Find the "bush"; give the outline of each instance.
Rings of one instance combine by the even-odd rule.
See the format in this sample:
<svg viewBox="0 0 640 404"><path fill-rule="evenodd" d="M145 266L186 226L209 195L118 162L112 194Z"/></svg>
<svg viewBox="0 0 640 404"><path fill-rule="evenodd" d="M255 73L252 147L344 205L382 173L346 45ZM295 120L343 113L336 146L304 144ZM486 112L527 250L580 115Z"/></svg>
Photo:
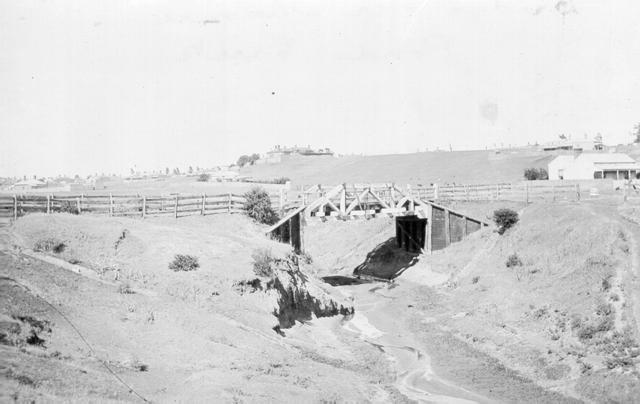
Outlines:
<svg viewBox="0 0 640 404"><path fill-rule="evenodd" d="M510 255L507 260L505 264L507 268L510 268L518 266L522 266L523 264L521 260L518 255L514 253L515 254Z"/></svg>
<svg viewBox="0 0 640 404"><path fill-rule="evenodd" d="M271 205L271 200L269 194L263 189L259 187L255 187L248 192L244 196L246 200L244 206L247 215L258 222L269 225L276 223L279 219L277 214L273 209Z"/></svg>
<svg viewBox="0 0 640 404"><path fill-rule="evenodd" d="M131 287L128 283L121 283L118 288L118 292L121 294L133 294L135 293Z"/></svg>
<svg viewBox="0 0 640 404"><path fill-rule="evenodd" d="M538 179L541 180L548 180L549 178L547 170L543 168L540 168L539 171L539 175Z"/></svg>
<svg viewBox="0 0 640 404"><path fill-rule="evenodd" d="M34 246L34 251L41 252L47 252L51 251L57 254L61 253L66 249L66 244L58 239L52 238L45 239L41 239L36 242Z"/></svg>
<svg viewBox="0 0 640 404"><path fill-rule="evenodd" d="M199 266L198 258L194 256L190 255L176 254L173 261L169 264L169 268L175 272L182 271L191 271L196 270Z"/></svg>
<svg viewBox="0 0 640 404"><path fill-rule="evenodd" d="M252 253L253 263L253 268L254 272L257 276L264 277L273 277L274 273L272 265L275 260L270 249L257 249Z"/></svg>
<svg viewBox="0 0 640 404"><path fill-rule="evenodd" d="M207 182L210 180L211 176L211 175L207 173L204 173L200 174L197 180L197 181L202 182Z"/></svg>
<svg viewBox="0 0 640 404"><path fill-rule="evenodd" d="M519 221L518 213L511 209L504 208L494 211L494 220L498 228L498 233L502 235L506 230L510 228L514 225Z"/></svg>
<svg viewBox="0 0 640 404"><path fill-rule="evenodd" d="M291 180L287 177L280 177L273 180L274 185L275 184L286 184L286 183Z"/></svg>
<svg viewBox="0 0 640 404"><path fill-rule="evenodd" d="M526 180L547 180L548 178L548 173L546 169L542 168L538 169L534 168L527 168L524 172L524 176Z"/></svg>
<svg viewBox="0 0 640 404"><path fill-rule="evenodd" d="M595 335L597 331L595 327L593 325L589 324L585 324L579 329L578 334L578 338L583 341L592 339L594 335Z"/></svg>

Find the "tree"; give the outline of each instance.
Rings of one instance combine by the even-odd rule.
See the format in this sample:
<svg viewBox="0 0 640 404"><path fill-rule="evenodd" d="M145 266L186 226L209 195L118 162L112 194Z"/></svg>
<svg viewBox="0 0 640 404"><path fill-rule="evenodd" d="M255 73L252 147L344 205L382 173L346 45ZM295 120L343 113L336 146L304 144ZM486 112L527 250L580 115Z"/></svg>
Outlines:
<svg viewBox="0 0 640 404"><path fill-rule="evenodd" d="M567 140L567 139L566 135L562 134L558 136L560 137L559 138L562 140Z"/></svg>
<svg viewBox="0 0 640 404"><path fill-rule="evenodd" d="M168 175L169 175L170 171L169 167L166 167L165 170L165 174Z"/></svg>
<svg viewBox="0 0 640 404"><path fill-rule="evenodd" d="M250 164L253 165L256 161L260 159L260 155L255 153L250 156Z"/></svg>
<svg viewBox="0 0 640 404"><path fill-rule="evenodd" d="M279 219L277 214L273 209L271 205L271 200L269 194L263 188L255 187L244 195L246 200L244 206L247 215L258 222L269 225L276 223Z"/></svg>
<svg viewBox="0 0 640 404"><path fill-rule="evenodd" d="M188 171L189 174L192 174L193 172L193 167L191 166L189 166Z"/></svg>
<svg viewBox="0 0 640 404"><path fill-rule="evenodd" d="M242 167L246 165L246 164L250 162L250 157L246 155L243 155L239 157L236 164L240 167Z"/></svg>
<svg viewBox="0 0 640 404"><path fill-rule="evenodd" d="M640 123L639 123L634 126L634 131L633 129L632 135L634 138L634 143L640 143Z"/></svg>

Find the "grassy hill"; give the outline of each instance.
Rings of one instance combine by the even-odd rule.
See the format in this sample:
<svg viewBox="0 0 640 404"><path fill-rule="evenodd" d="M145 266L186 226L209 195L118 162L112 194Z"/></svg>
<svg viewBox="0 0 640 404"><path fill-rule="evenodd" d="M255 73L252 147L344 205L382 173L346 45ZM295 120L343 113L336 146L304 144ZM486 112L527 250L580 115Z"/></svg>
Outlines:
<svg viewBox="0 0 640 404"><path fill-rule="evenodd" d="M332 184L362 182L390 182L419 184L438 183L485 183L518 181L522 179L524 169L529 167L544 168L554 156L533 150L507 150L499 152L486 151L424 152L420 153L366 156L318 157L293 157L277 164L261 164L242 168L241 174L260 179L269 179L281 177L289 177L295 185L308 184Z"/></svg>

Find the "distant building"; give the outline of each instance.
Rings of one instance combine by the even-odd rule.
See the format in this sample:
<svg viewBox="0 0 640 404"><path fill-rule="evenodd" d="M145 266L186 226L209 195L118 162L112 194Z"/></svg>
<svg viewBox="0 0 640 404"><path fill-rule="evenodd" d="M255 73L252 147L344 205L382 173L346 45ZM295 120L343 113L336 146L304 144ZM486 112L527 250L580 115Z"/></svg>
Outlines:
<svg viewBox="0 0 640 404"><path fill-rule="evenodd" d="M558 156L548 164L548 172L550 180L557 180L561 179L570 180L599 179L610 179L619 180L633 178L633 179L640 178L640 164L632 158L625 154L621 153L581 153L576 155L562 155Z"/></svg>
<svg viewBox="0 0 640 404"><path fill-rule="evenodd" d="M11 189L16 190L29 190L39 188L43 188L47 186L47 183L43 181L35 179L28 179L30 180L26 180L15 183L11 188Z"/></svg>
<svg viewBox="0 0 640 404"><path fill-rule="evenodd" d="M277 144L274 149L266 153L266 156L255 162L258 163L275 163L280 162L285 158L298 155L299 156L333 156L334 152L330 148L313 149L309 146L305 147L300 147L296 146L292 147L283 147Z"/></svg>
<svg viewBox="0 0 640 404"><path fill-rule="evenodd" d="M602 142L602 136L597 136L592 140L588 140L586 139L582 140L560 139L561 140L546 143L541 146L542 150L545 151L600 151L604 150L604 146Z"/></svg>

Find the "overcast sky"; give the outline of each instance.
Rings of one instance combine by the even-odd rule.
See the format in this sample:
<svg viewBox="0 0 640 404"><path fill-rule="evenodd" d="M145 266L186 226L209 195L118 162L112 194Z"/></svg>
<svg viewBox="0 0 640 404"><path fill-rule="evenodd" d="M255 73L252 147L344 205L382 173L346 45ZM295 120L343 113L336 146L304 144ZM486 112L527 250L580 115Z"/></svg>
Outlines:
<svg viewBox="0 0 640 404"><path fill-rule="evenodd" d="M466 149L554 140L560 132L578 138L601 132L606 143L629 142L632 126L640 120L640 8L639 1L482 1L377 1L373 0L271 1L12 1L0 0L0 176L124 172L134 165L141 169L228 164L244 153L265 152L275 144L329 147L340 153L375 154L442 148Z"/></svg>

